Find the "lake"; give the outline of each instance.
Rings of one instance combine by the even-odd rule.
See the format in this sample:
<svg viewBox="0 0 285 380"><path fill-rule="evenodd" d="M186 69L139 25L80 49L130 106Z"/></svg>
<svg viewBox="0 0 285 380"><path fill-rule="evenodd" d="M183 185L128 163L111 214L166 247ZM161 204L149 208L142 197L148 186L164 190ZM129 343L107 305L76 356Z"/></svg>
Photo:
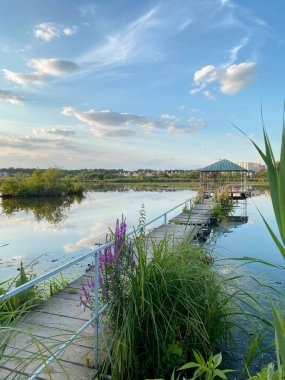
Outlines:
<svg viewBox="0 0 285 380"><path fill-rule="evenodd" d="M33 273L40 274L58 266L92 249L96 248L95 244L105 242L105 237L109 228L113 228L117 218L126 217L129 231L138 224L140 207L144 204L148 221L187 199L195 196L196 192L192 190L166 191L134 191L130 188L122 191L91 191L86 193L83 199L78 197L71 198L67 200L49 199L44 200L38 199L12 199L2 200L0 207L0 226L1 230L0 241L0 280L6 279L17 274L17 269L22 261L26 264L34 261ZM156 225L163 223L161 219ZM170 215L175 216L175 212Z"/></svg>
<svg viewBox="0 0 285 380"><path fill-rule="evenodd" d="M138 191L128 188L121 188L120 190L102 191L88 191L83 198L75 197L62 200L58 199L21 199L12 199L2 200L0 207L0 224L1 228L0 243L0 280L6 279L17 274L17 269L22 260L25 264L34 262L33 273L40 274L58 266L96 247L95 243L103 243L108 229L113 227L117 218L126 217L129 231L138 224L140 206L145 205L147 220L151 220L162 213L187 199L195 196L196 191L190 189L173 191L166 190ZM260 210L276 232L276 225L268 191L263 190L254 197L247 200L246 211L248 217L248 223L221 226L218 230L211 234L209 241L210 247L216 257L236 257L249 256L270 261L277 264L282 264L283 260L271 239L258 211ZM272 275L274 280L283 282L276 270L267 267L266 271ZM172 217L178 213L180 209L173 212ZM237 207L236 212L240 213L241 209ZM156 225L163 223L161 219Z"/></svg>
<svg viewBox="0 0 285 380"><path fill-rule="evenodd" d="M119 191L88 191L83 198L35 200L28 199L22 200L2 200L0 218L1 233L0 238L0 281L18 275L17 269L22 261L26 264L33 262L32 273L39 274L46 272L96 247L96 243L104 243L106 234L109 228L113 228L117 218L121 218L122 214L127 218L128 231L137 225L142 204L144 204L148 221L152 219L186 200L196 195L196 191L190 189L173 191L160 190L146 191L123 188ZM268 190L263 190L245 202L239 202L234 212L239 215L243 213L248 215L248 223L230 223L226 222L213 229L207 239L205 246L215 258L215 262L219 270L232 271L234 267L239 267L236 273L244 275L241 286L252 286L247 282L251 277L258 278L284 292L284 274L282 270L255 263L248 266L240 266L241 262L228 260L232 258L240 258L245 256L268 261L275 264L283 265L284 261L272 240L263 222L258 210L260 210L275 232L277 228ZM224 357L225 365L238 371L249 340L238 336L238 350ZM75 278L85 271L87 261L64 272L64 276L69 279ZM170 213L170 217L178 214L182 207ZM261 299L264 290L259 291ZM163 224L161 219L156 225Z"/></svg>

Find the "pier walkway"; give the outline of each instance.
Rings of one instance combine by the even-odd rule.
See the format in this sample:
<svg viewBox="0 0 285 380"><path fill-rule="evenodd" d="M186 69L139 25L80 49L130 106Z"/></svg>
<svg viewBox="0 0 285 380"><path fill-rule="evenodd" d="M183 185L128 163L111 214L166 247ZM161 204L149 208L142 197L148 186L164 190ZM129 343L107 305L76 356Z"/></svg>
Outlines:
<svg viewBox="0 0 285 380"><path fill-rule="evenodd" d="M90 310L83 310L83 306L79 307L79 292L82 285L87 283L88 278L95 275L92 271L87 273L72 283L63 290L35 308L23 317L16 330L12 332L6 348L0 360L0 379L10 380L14 379L27 380L42 379L59 380L69 379L74 380L88 380L94 379L96 372L94 368L95 357L97 348L97 366L100 361L98 354L98 346L95 350L94 327L94 319ZM166 222L167 213L163 214L164 223L146 234L147 245L150 252L153 244L157 244L166 238L169 243L176 244L185 240L192 241L201 235L204 227L208 227L213 219L213 212L214 205L211 200L207 199L192 208L190 213L181 213ZM94 260L94 253L96 254L94 263L98 263L98 253L104 246L90 253L90 263ZM97 317L100 322L97 304ZM104 335L100 334L101 344ZM64 265L64 269L73 263ZM101 351L99 355L107 355ZM178 206L169 211L173 212ZM41 278L33 281L40 282ZM38 369L44 367L43 372Z"/></svg>

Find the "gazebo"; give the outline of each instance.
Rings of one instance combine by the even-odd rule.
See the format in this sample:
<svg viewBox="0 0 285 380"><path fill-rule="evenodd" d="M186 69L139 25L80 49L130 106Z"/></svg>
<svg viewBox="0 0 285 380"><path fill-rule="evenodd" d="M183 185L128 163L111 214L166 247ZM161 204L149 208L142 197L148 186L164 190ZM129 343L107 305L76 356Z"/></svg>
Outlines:
<svg viewBox="0 0 285 380"><path fill-rule="evenodd" d="M218 189L223 189L232 193L236 191L241 192L245 192L246 188L246 184L247 174L248 170L226 159L223 159L210 165L200 169L200 179L201 187L203 192L212 192ZM235 174L240 174L238 176Z"/></svg>

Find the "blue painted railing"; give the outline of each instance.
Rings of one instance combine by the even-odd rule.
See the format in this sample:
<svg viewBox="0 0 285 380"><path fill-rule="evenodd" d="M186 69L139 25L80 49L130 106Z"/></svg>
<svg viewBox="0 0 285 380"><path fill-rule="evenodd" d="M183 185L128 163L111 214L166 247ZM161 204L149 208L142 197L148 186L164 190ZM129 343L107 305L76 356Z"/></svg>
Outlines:
<svg viewBox="0 0 285 380"><path fill-rule="evenodd" d="M101 332L106 346L107 353L110 359L110 355L108 348L104 331L100 318L100 316L108 306L108 304L103 305L101 309L99 307L99 256L100 252L112 246L115 242L114 240L101 246L95 250L90 251L73 260L37 277L30 281L14 289L8 291L3 295L0 296L0 303L15 295L20 293L32 287L76 264L88 258L93 257L94 261L94 310L93 317L88 321L73 335L69 339L63 343L61 347L47 359L45 361L27 380L36 380L40 373L42 373L50 363L56 359L76 338L82 334L85 329L92 324L94 324L94 341L95 363L95 369L99 371L99 328ZM127 233L126 238L136 234L160 219L163 219L165 237L167 232L167 215L183 205L187 206L189 203L189 210L192 206L193 198L184 201L159 216L148 222Z"/></svg>

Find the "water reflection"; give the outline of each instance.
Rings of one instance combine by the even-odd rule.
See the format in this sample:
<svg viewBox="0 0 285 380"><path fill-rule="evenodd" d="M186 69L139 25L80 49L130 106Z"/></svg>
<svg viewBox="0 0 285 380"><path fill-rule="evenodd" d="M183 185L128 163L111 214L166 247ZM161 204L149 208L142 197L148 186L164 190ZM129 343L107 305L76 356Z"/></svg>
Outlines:
<svg viewBox="0 0 285 380"><path fill-rule="evenodd" d="M174 192L180 190L190 190L197 191L199 188L199 183L194 184L190 184L186 182L180 182L170 183L167 182L163 183L139 183L131 184L121 183L114 183L96 184L92 183L86 184L88 191L94 191L103 192L116 191L120 192L137 191L160 192Z"/></svg>
<svg viewBox="0 0 285 380"><path fill-rule="evenodd" d="M67 213L70 209L71 206L75 203L80 204L84 197L80 195L74 195L69 197L49 198L18 198L2 199L2 212L7 215L11 216L18 212L32 213L34 217L37 222L46 221L51 224L57 225L67 219Z"/></svg>

